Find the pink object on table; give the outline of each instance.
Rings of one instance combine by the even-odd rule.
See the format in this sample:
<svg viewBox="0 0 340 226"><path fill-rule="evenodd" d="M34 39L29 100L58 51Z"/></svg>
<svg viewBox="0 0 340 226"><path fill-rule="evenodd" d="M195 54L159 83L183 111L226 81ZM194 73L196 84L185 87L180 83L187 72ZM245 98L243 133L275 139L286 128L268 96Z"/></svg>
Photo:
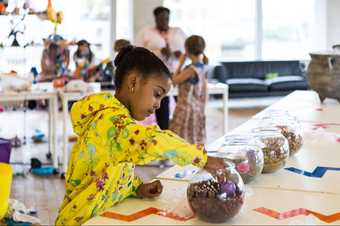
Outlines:
<svg viewBox="0 0 340 226"><path fill-rule="evenodd" d="M314 130L319 129L325 129L329 128L329 124L325 123L319 123L312 125L315 127L313 128Z"/></svg>
<svg viewBox="0 0 340 226"><path fill-rule="evenodd" d="M245 162L237 164L236 168L238 172L239 171L241 173L245 173L249 172L250 168L249 164Z"/></svg>

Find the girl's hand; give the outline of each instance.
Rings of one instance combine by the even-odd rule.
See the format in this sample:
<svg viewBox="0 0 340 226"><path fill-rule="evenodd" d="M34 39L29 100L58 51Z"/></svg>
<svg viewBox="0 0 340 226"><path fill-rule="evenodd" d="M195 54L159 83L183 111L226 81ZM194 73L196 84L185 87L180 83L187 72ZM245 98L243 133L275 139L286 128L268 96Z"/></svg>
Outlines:
<svg viewBox="0 0 340 226"><path fill-rule="evenodd" d="M187 55L184 53L185 54L181 54L181 56L179 58L179 64L182 65L183 65L186 59Z"/></svg>
<svg viewBox="0 0 340 226"><path fill-rule="evenodd" d="M208 156L207 162L205 166L204 165L204 169L211 173L213 173L220 169L223 169L229 165L224 161L224 159L223 158Z"/></svg>
<svg viewBox="0 0 340 226"><path fill-rule="evenodd" d="M182 54L183 53L179 50L178 50L173 53L176 59L180 59L179 58Z"/></svg>
<svg viewBox="0 0 340 226"><path fill-rule="evenodd" d="M161 54L167 59L169 59L171 54L171 51L169 46L167 43L166 47L162 48L161 50Z"/></svg>
<svg viewBox="0 0 340 226"><path fill-rule="evenodd" d="M139 186L137 190L137 196L141 198L153 198L158 196L162 193L163 187L160 181L158 180L156 180L150 183L144 183Z"/></svg>

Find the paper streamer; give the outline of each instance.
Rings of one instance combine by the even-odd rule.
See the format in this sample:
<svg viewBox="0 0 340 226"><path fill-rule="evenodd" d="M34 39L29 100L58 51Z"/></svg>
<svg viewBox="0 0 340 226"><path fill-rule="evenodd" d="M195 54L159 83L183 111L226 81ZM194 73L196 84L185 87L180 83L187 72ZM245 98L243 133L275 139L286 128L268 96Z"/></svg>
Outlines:
<svg viewBox="0 0 340 226"><path fill-rule="evenodd" d="M326 123L319 123L317 124L313 124L314 129L313 127L314 130L319 129L325 129L329 128L329 125Z"/></svg>
<svg viewBox="0 0 340 226"><path fill-rule="evenodd" d="M331 223L340 220L340 212L334 213L336 214L326 215L313 211L303 208L294 209L289 211L283 212L281 213L274 210L262 207L254 209L254 211L255 211L279 220L291 218L296 217L294 216L304 215L306 216L311 214L318 218L320 220L327 223Z"/></svg>
<svg viewBox="0 0 340 226"><path fill-rule="evenodd" d="M284 169L294 173L301 174L308 177L321 178L324 176L324 175L328 170L333 171L340 171L340 168L332 167L321 167L319 166L315 168L313 172L304 171L300 169L293 167L289 167Z"/></svg>
<svg viewBox="0 0 340 226"><path fill-rule="evenodd" d="M194 218L194 214L187 216L180 216L176 214L169 211L164 210L152 207L145 209L129 215L120 214L115 212L109 211L105 212L100 216L104 217L129 222L134 221L139 219L153 214L165 217L179 221L186 221L191 219Z"/></svg>
<svg viewBox="0 0 340 226"><path fill-rule="evenodd" d="M306 129L304 132L304 137L306 140L310 140L311 143L315 143L316 144L320 142L321 139L323 142L340 143L340 134L338 133L331 132L327 131L323 128L319 127L317 128L313 127L310 129Z"/></svg>
<svg viewBox="0 0 340 226"><path fill-rule="evenodd" d="M314 125L313 123L314 130L322 128L320 129L326 129L332 126L340 126L340 123L315 123Z"/></svg>

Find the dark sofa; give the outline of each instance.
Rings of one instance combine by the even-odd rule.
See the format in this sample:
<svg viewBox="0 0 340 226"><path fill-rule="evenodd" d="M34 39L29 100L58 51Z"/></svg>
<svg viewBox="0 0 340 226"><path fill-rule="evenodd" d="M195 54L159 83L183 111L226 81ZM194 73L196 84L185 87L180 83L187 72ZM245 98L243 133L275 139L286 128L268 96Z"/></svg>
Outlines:
<svg viewBox="0 0 340 226"><path fill-rule="evenodd" d="M308 85L305 76L303 64L300 61L294 60L288 61L254 61L232 62L221 62L221 64L213 67L209 77L214 80L229 84L229 98L238 97L254 97L277 96L283 96L295 90L304 90L308 89ZM266 79L266 75L269 76L274 74L273 79Z"/></svg>

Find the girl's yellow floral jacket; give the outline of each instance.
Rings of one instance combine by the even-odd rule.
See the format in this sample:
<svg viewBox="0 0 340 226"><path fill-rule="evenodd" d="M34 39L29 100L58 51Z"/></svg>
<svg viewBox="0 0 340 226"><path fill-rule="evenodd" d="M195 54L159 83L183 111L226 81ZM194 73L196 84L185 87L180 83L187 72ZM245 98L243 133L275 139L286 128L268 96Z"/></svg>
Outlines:
<svg viewBox="0 0 340 226"><path fill-rule="evenodd" d="M202 168L208 159L203 146L191 145L170 131L162 131L156 126L144 126L136 124L126 107L119 102L115 97L105 92L86 97L72 106L71 115L73 128L79 139L73 147L68 170L66 174L66 193L56 221L56 225L79 225L108 208L130 196L134 196L137 188L141 183L140 179L134 175L135 164L143 165L155 160L169 159L180 165L192 164Z"/></svg>

